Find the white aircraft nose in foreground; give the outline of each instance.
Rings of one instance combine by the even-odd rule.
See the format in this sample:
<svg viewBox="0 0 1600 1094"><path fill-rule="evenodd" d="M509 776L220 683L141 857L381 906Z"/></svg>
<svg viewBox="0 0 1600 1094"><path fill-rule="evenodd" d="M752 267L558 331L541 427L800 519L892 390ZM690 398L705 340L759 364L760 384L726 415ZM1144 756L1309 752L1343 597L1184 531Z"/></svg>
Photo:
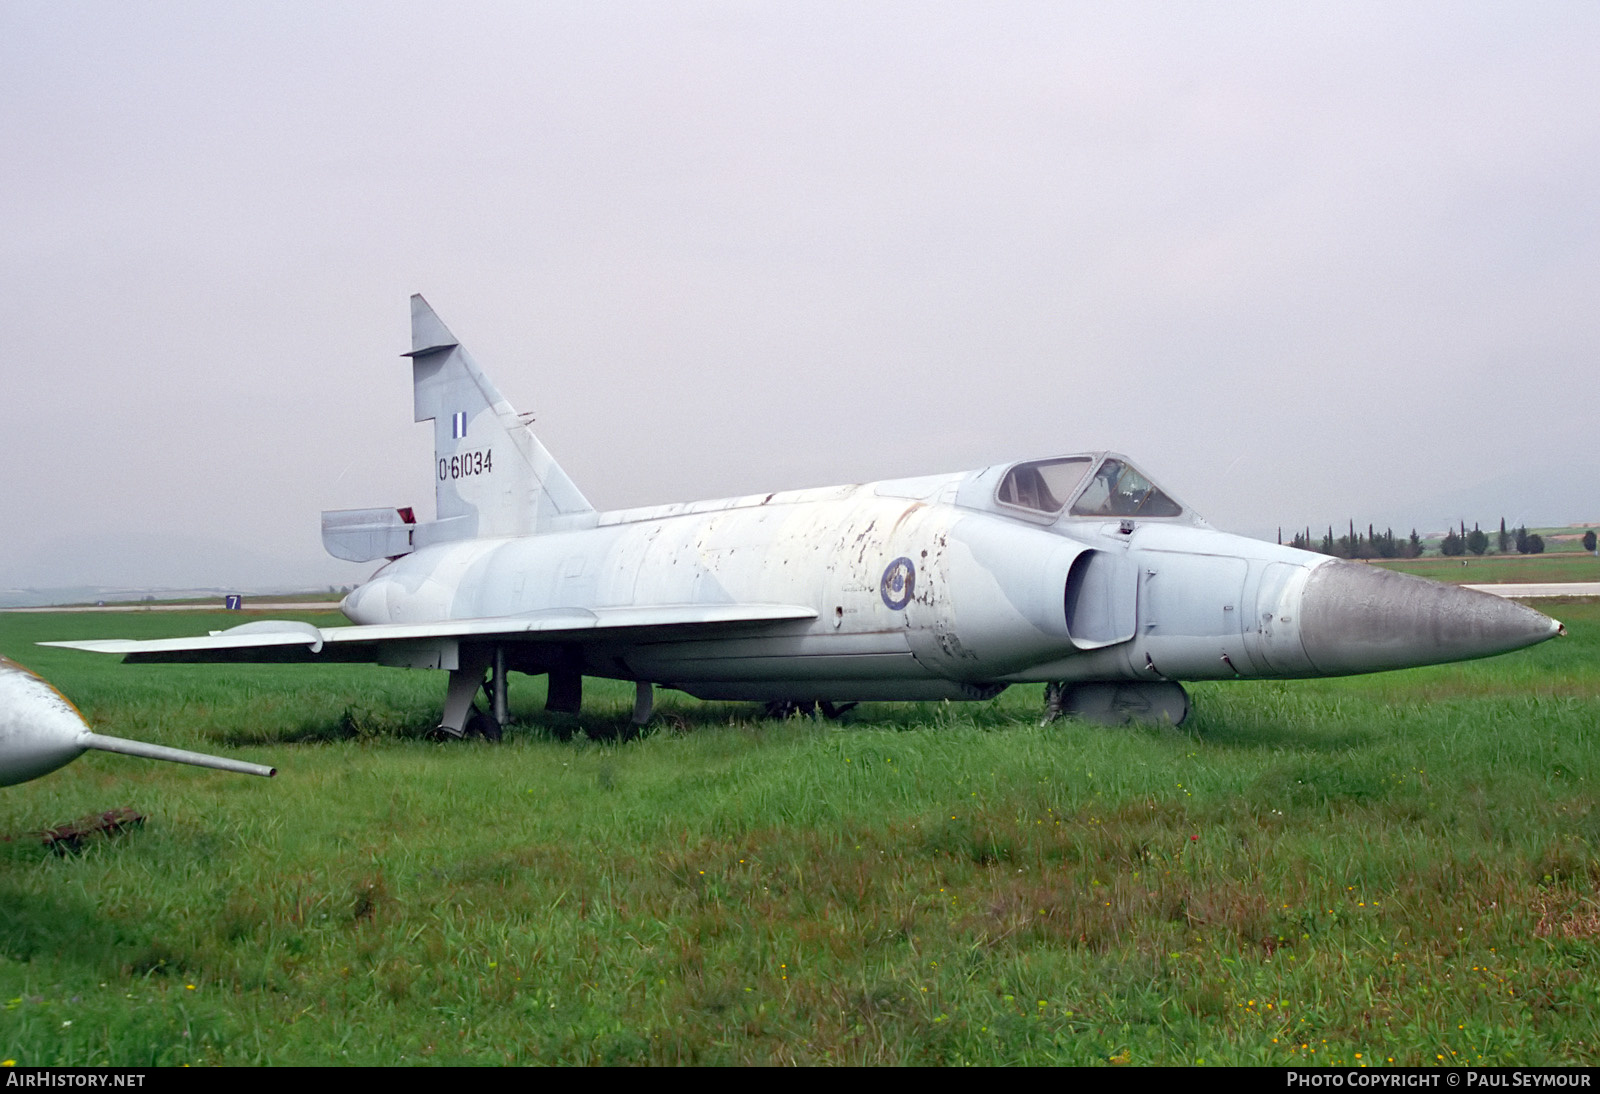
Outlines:
<svg viewBox="0 0 1600 1094"><path fill-rule="evenodd" d="M989 699L1013 683L1046 682L1048 716L1065 711L1102 721L1183 720L1189 704L1179 680L1337 676L1480 657L1525 647L1562 633L1559 622L1494 596L1219 532L1114 452L1080 453L940 475L604 513L595 511L420 295L411 299L415 420L433 422L436 520L417 524L409 507L323 513L323 543L337 558L387 562L342 605L355 626L323 628L292 622L257 622L200 638L52 643L126 655L129 661L366 661L449 672L441 730L497 735L506 715L506 672L549 675L548 708L576 711L585 674L637 682L636 723L648 719L656 684L708 699L830 706L865 700ZM490 711L474 706L487 674Z"/></svg>
<svg viewBox="0 0 1600 1094"><path fill-rule="evenodd" d="M276 773L271 767L92 733L74 705L43 679L17 663L0 656L0 787L32 780L67 764L89 750L101 750L270 777Z"/></svg>

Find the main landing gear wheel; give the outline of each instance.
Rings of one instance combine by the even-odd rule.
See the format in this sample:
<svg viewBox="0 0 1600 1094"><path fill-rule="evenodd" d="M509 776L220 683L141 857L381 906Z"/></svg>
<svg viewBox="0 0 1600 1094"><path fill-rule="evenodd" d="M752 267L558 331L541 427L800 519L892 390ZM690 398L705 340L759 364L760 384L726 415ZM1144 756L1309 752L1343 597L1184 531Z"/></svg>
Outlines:
<svg viewBox="0 0 1600 1094"><path fill-rule="evenodd" d="M497 742L503 739L503 726L493 716L480 710L474 705L466 712L463 728L459 731L453 730L449 726L441 724L428 734L429 739L435 741L447 741L478 737L491 742Z"/></svg>
<svg viewBox="0 0 1600 1094"><path fill-rule="evenodd" d="M491 715L473 708L468 717L464 732L465 737L480 736L487 741L496 742L502 740L503 732L501 724Z"/></svg>

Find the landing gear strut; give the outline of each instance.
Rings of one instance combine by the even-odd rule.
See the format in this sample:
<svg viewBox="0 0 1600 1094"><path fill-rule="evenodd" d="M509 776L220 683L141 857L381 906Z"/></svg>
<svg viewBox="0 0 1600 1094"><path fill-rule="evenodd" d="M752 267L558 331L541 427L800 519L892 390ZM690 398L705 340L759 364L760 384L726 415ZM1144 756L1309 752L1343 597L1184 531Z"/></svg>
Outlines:
<svg viewBox="0 0 1600 1094"><path fill-rule="evenodd" d="M1054 682L1046 683L1044 694L1044 711L1040 725L1045 726L1057 720L1062 716L1064 709L1065 685Z"/></svg>
<svg viewBox="0 0 1600 1094"><path fill-rule="evenodd" d="M509 719L506 670L504 651L503 647L496 646L494 652L492 672L489 686L492 717L499 726L503 726Z"/></svg>
<svg viewBox="0 0 1600 1094"><path fill-rule="evenodd" d="M504 649L497 646L491 650L462 647L458 669L450 671L445 704L440 723L434 732L436 739L458 739L468 736L481 736L490 741L502 739L504 724L509 720ZM487 694L490 709L487 713L478 709L474 702L481 690Z"/></svg>
<svg viewBox="0 0 1600 1094"><path fill-rule="evenodd" d="M632 726L641 727L648 723L653 713L654 694L652 682L647 681L637 681L635 703L631 718Z"/></svg>

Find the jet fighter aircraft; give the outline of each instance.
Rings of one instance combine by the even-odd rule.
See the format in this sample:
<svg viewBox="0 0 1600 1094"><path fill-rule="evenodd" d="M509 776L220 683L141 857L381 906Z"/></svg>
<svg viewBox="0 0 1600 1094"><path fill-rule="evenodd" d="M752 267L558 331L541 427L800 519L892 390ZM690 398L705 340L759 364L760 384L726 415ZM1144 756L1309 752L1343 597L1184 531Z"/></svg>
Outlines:
<svg viewBox="0 0 1600 1094"><path fill-rule="evenodd" d="M75 706L43 679L17 663L0 656L0 786L8 786L37 778L68 763L89 750L102 750L270 777L276 769L261 765L93 733L88 728Z"/></svg>
<svg viewBox="0 0 1600 1094"><path fill-rule="evenodd" d="M410 507L335 511L322 515L323 544L337 558L385 563L341 605L354 626L320 628L297 622L258 622L191 639L52 643L127 656L128 661L369 661L449 673L440 731L496 736L506 718L506 673L547 674L549 710L576 712L586 674L636 683L635 723L649 719L656 685L710 699L817 705L874 700L984 700L1017 683L1047 682L1047 716L1064 711L1103 721L1183 721L1189 704L1180 680L1334 676L1482 657L1535 644L1563 632L1556 620L1498 597L1220 532L1116 452L1078 453L947 474L602 513L596 511L422 298L413 296L411 352L416 420L433 424L436 518L419 523ZM487 687L490 710L475 707Z"/></svg>

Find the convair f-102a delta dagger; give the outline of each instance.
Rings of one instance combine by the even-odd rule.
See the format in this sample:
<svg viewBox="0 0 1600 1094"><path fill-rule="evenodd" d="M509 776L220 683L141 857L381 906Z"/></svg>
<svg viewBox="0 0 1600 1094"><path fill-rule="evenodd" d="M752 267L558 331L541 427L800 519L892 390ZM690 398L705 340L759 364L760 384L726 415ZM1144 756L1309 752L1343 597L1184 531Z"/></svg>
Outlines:
<svg viewBox="0 0 1600 1094"><path fill-rule="evenodd" d="M1336 676L1476 658L1526 647L1563 633L1559 623L1527 607L1485 594L1217 531L1118 453L1094 452L1028 460L968 472L597 513L420 295L411 301L415 420L433 422L436 519L417 523L410 508L324 512L323 544L337 558L385 563L341 605L354 625L322 628L299 622L256 622L199 638L55 643L127 656L128 661L373 662L448 672L441 731L496 736L505 719L507 672L548 675L548 709L576 712L585 675L633 681L637 688L634 721L648 720L656 685L706 699L824 706L874 700L984 700L1013 684L1047 683L1047 715L1066 712L1102 721L1183 721L1189 702L1179 681Z"/></svg>

